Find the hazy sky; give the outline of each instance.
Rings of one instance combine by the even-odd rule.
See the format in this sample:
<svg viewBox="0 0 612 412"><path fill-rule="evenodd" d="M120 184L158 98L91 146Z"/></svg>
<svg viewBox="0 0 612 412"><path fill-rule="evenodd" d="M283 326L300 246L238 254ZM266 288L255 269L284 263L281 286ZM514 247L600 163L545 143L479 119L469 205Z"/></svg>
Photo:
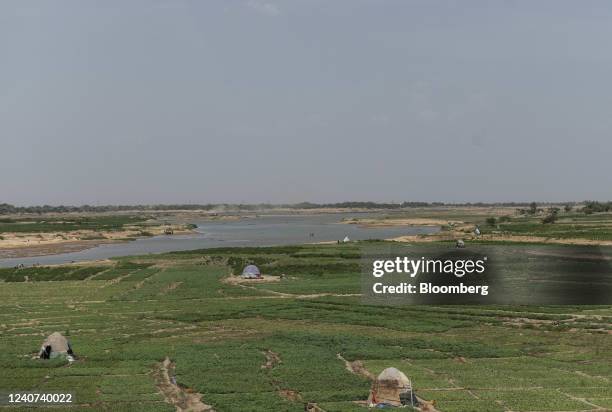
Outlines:
<svg viewBox="0 0 612 412"><path fill-rule="evenodd" d="M5 1L0 2L0 202L19 204L275 202L366 200L385 201L496 201L612 199L612 1L491 1L373 0L75 1Z"/></svg>

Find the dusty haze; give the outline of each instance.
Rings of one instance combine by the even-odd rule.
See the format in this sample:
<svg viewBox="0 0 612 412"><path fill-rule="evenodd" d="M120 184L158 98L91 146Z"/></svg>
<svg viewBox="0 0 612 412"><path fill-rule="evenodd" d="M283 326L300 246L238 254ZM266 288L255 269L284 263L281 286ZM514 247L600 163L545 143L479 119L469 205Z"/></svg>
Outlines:
<svg viewBox="0 0 612 412"><path fill-rule="evenodd" d="M603 1L360 1L149 1L4 1L0 3L0 202L23 204L70 204L218 202L328 202L348 200L499 201L610 199L612 140L612 48L612 3Z"/></svg>

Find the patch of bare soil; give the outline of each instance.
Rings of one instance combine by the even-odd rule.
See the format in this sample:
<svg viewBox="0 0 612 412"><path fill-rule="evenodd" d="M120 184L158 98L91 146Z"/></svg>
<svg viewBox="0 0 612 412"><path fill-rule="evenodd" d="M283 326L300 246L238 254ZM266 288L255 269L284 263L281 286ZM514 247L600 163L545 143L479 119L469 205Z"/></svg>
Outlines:
<svg viewBox="0 0 612 412"><path fill-rule="evenodd" d="M154 372L155 378L157 382L157 386L167 402L175 406L177 412L201 412L205 411L214 412L214 408L202 402L202 394L192 392L188 389L182 388L171 380L170 375L174 369L174 365L167 356L162 363L158 365L157 369Z"/></svg>
<svg viewBox="0 0 612 412"><path fill-rule="evenodd" d="M57 243L52 243L40 244L36 243L32 244L26 244L22 246L0 247L0 258L36 257L41 256L65 253L77 252L98 246L99 245L105 243L109 243L108 241L94 240L89 241L85 240L81 241L76 241Z"/></svg>
<svg viewBox="0 0 612 412"><path fill-rule="evenodd" d="M454 235L449 232L445 232L441 233L427 235L425 234L411 235L406 235L387 239L385 240L400 242L424 242L445 241L450 241L458 239L465 239L465 234L459 235Z"/></svg>
<svg viewBox="0 0 612 412"><path fill-rule="evenodd" d="M262 277L260 278L248 279L250 278L243 278L240 276L229 276L222 279L222 282L228 284L239 285L258 284L263 283L280 282L280 276L262 275Z"/></svg>
<svg viewBox="0 0 612 412"><path fill-rule="evenodd" d="M537 243L548 244L571 245L612 246L612 241L583 239L579 238L566 238L560 239L556 238L520 235L485 234L477 238L482 241L502 241L522 243ZM467 241L474 239L469 233L458 230L456 231L447 231L424 235L408 235L387 239L388 240L400 242L422 242L435 241L463 239Z"/></svg>
<svg viewBox="0 0 612 412"><path fill-rule="evenodd" d="M299 392L287 389L282 389L278 391L278 392L280 396L288 400L293 402L302 400L302 398Z"/></svg>
<svg viewBox="0 0 612 412"><path fill-rule="evenodd" d="M114 285L119 283L124 279L130 276L131 274L132 273L128 273L126 274L109 280L105 283L100 286L100 288L104 288L108 286Z"/></svg>
<svg viewBox="0 0 612 412"><path fill-rule="evenodd" d="M318 406L319 405L315 402L308 402L305 406L305 411L308 412L326 412L325 410Z"/></svg>
<svg viewBox="0 0 612 412"><path fill-rule="evenodd" d="M167 285L162 289L161 293L164 294L176 289L184 282L180 281L176 281L178 282L173 282Z"/></svg>
<svg viewBox="0 0 612 412"><path fill-rule="evenodd" d="M65 232L43 232L19 233L5 232L0 239L0 258L32 257L64 253L76 252L95 247L101 244L125 241L144 236L143 231L155 236L164 235L168 229L174 235L194 233L193 230L182 225L169 225L153 224L145 227L127 225L121 230L116 231L104 230L97 231L91 230L77 230Z"/></svg>
<svg viewBox="0 0 612 412"><path fill-rule="evenodd" d="M266 362L262 365L261 366L262 369L271 369L282 362L278 353L276 353L270 350L266 350L264 354L266 358Z"/></svg>
<svg viewBox="0 0 612 412"><path fill-rule="evenodd" d="M279 396L293 402L302 401L302 395L297 391L280 387L279 381L273 379L272 383L275 387ZM263 354L265 355L266 359L265 363L261 365L261 369L270 370L279 365L282 361L279 354L270 350L266 350Z"/></svg>
<svg viewBox="0 0 612 412"><path fill-rule="evenodd" d="M452 224L456 225L464 223L461 221L457 221L440 219L430 218L397 218L395 219L356 219L343 221L342 223L349 224L356 224L365 227L383 227L406 226L440 226Z"/></svg>
<svg viewBox="0 0 612 412"><path fill-rule="evenodd" d="M343 361L345 364L346 369L350 372L358 375L363 376L370 380L374 380L375 376L365 368L362 362L358 360L352 362L347 360L338 352L337 358Z"/></svg>
<svg viewBox="0 0 612 412"><path fill-rule="evenodd" d="M172 332L175 333L188 331L197 329L197 326L193 325L193 326L180 327L172 328L167 328L157 329L151 332L151 334L157 334L168 333Z"/></svg>

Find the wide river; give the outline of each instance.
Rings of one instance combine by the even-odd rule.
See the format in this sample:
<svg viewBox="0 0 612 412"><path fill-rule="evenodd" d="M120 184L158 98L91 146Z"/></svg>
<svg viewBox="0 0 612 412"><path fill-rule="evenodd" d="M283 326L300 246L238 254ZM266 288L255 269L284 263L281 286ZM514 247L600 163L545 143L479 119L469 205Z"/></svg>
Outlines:
<svg viewBox="0 0 612 412"><path fill-rule="evenodd" d="M309 243L327 241L342 240L346 235L351 240L384 239L413 234L426 234L438 231L438 227L405 226L369 228L340 223L343 218L366 217L363 213L357 214L340 214L304 215L272 215L249 218L233 221L194 221L198 226L195 233L187 235L159 236L126 242L101 245L78 252L32 257L0 259L0 267L8 267L20 264L29 265L36 264L57 264L75 261L97 260L114 257L218 247L247 246L266 246Z"/></svg>

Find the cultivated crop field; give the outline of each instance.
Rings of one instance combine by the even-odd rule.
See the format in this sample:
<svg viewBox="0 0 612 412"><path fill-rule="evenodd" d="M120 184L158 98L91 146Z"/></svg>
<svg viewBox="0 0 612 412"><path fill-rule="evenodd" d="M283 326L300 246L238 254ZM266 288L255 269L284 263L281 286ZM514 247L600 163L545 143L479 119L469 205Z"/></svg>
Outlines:
<svg viewBox="0 0 612 412"><path fill-rule="evenodd" d="M114 215L95 215L91 216L74 216L70 217L62 216L0 218L0 233L8 232L29 233L66 232L80 230L118 230L122 229L127 225L142 225L147 220L148 216Z"/></svg>
<svg viewBox="0 0 612 412"><path fill-rule="evenodd" d="M603 411L612 409L612 306L378 306L366 304L361 297L359 244L261 248L214 249L134 257L78 265L0 270L0 361L3 371L0 377L1 391L37 391L74 392L76 403L70 410L149 411L172 411L194 397L218 411L303 411L305 402L313 401L326 411L366 411L356 402L367 398L371 382L362 374L353 372L346 364L358 361L373 374L394 365L411 378L420 398L433 401L440 412L531 411ZM564 256L558 246L517 244L490 244L506 257L519 252L530 257L527 261L509 260L505 267L508 276L549 258L575 266L575 256ZM55 330L69 336L78 359L72 365L60 360L44 361L34 358L44 337ZM225 279L248 263L256 263L265 275L280 276L276 282L231 283ZM602 246L594 259L607 261L612 251ZM167 376L176 376L178 393L168 390Z"/></svg>

